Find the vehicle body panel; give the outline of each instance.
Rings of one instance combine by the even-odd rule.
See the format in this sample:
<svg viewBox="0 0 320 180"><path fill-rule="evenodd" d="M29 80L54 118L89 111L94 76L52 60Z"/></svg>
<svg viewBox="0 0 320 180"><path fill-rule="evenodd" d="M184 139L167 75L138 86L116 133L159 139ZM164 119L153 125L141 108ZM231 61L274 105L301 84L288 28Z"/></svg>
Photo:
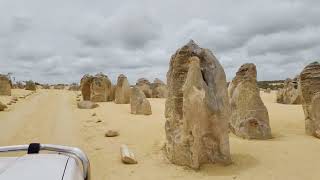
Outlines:
<svg viewBox="0 0 320 180"><path fill-rule="evenodd" d="M0 158L0 180L61 180L83 180L82 172L78 165L76 160L74 158L64 154L30 154L17 158Z"/></svg>

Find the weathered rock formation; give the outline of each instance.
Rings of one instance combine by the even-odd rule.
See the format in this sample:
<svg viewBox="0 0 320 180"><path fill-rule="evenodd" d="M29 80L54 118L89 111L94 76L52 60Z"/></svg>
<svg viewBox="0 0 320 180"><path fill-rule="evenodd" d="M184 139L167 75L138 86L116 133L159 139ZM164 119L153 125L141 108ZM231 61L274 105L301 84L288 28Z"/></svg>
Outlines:
<svg viewBox="0 0 320 180"><path fill-rule="evenodd" d="M131 91L130 106L131 104L131 113L133 114L150 115L152 114L150 102L148 100L145 95L140 88L136 87L133 87Z"/></svg>
<svg viewBox="0 0 320 180"><path fill-rule="evenodd" d="M108 100L109 101L114 101L115 99L115 90L116 86L112 85L111 88L110 94Z"/></svg>
<svg viewBox="0 0 320 180"><path fill-rule="evenodd" d="M248 63L241 66L237 72L235 77L229 85L228 92L230 100L231 109L231 113L230 130L236 135L243 138L250 139L267 139L271 138L271 129L269 123L269 117L267 109L264 104L260 96L260 92L258 87L256 78L257 76L256 66L252 63Z"/></svg>
<svg viewBox="0 0 320 180"><path fill-rule="evenodd" d="M298 83L297 79L295 80L293 80L289 78L287 79L286 79L284 83L284 87L283 88L278 90L277 95L277 103L288 104L301 104L302 102Z"/></svg>
<svg viewBox="0 0 320 180"><path fill-rule="evenodd" d="M192 41L187 44L177 51L171 58L169 70L167 74L168 96L166 100L165 110L166 124L165 122L166 140L165 153L170 161L175 164L188 166L197 170L203 164L217 162L227 164L231 162L229 147L228 124L229 121L230 107L227 94L225 73L222 67L210 50L201 48Z"/></svg>
<svg viewBox="0 0 320 180"><path fill-rule="evenodd" d="M161 79L156 78L152 84L151 85L152 93L152 97L155 98L166 98L168 95L168 89L165 83L160 80Z"/></svg>
<svg viewBox="0 0 320 180"><path fill-rule="evenodd" d="M36 85L33 81L29 80L31 81L26 81L25 89L27 90L36 91Z"/></svg>
<svg viewBox="0 0 320 180"><path fill-rule="evenodd" d="M300 84L302 99L302 103L304 111L305 117L305 125L306 133L309 135L316 136L314 137L320 138L320 64L317 62L315 62L310 64L304 68L300 75Z"/></svg>
<svg viewBox="0 0 320 180"><path fill-rule="evenodd" d="M115 90L115 103L118 104L129 104L130 102L130 97L131 89L128 81L126 76L122 74L118 76L117 83Z"/></svg>
<svg viewBox="0 0 320 180"><path fill-rule="evenodd" d="M81 90L83 98L83 100L89 100L95 102L104 102L109 101L111 93L111 89L112 85L110 79L105 75L101 73L99 73L94 76L88 75L84 75L80 82L81 86Z"/></svg>
<svg viewBox="0 0 320 180"><path fill-rule="evenodd" d="M5 75L1 75L0 73L0 95L10 96L11 94L11 89L12 85L10 79Z"/></svg>
<svg viewBox="0 0 320 180"><path fill-rule="evenodd" d="M147 98L151 98L152 96L151 83L149 82L150 81L144 78L139 78L136 84L136 85L145 95Z"/></svg>
<svg viewBox="0 0 320 180"><path fill-rule="evenodd" d="M82 78L80 82L81 91L82 95L84 101L90 101L91 99L91 89L92 79L93 77L91 75L87 74L85 74Z"/></svg>
<svg viewBox="0 0 320 180"><path fill-rule="evenodd" d="M112 85L110 79L105 75L101 73L96 75L95 75L92 80L91 89L91 101L96 102L103 102L108 101L109 95L110 97L111 87Z"/></svg>

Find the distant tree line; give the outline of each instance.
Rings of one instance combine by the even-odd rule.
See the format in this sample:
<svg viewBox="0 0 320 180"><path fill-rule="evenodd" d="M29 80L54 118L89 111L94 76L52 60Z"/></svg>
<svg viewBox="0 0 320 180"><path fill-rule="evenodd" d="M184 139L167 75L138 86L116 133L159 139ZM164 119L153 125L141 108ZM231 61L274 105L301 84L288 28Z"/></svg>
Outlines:
<svg viewBox="0 0 320 180"><path fill-rule="evenodd" d="M259 88L266 89L270 88L272 90L276 90L284 87L284 80L275 80L271 81L258 81L257 83Z"/></svg>

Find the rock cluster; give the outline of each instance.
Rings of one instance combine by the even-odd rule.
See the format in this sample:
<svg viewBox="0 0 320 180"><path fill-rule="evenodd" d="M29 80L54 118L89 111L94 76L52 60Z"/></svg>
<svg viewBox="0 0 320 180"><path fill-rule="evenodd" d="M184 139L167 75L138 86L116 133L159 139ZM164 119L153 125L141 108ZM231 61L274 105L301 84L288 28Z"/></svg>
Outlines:
<svg viewBox="0 0 320 180"><path fill-rule="evenodd" d="M297 78L296 78L293 80L289 78L285 80L283 88L278 90L277 95L277 103L288 104L301 104L302 102L301 96L300 93L299 84L297 80L299 79Z"/></svg>
<svg viewBox="0 0 320 180"><path fill-rule="evenodd" d="M269 117L267 109L264 104L260 96L260 92L258 87L256 78L257 76L256 66L252 63L248 63L241 66L237 72L235 77L229 85L228 89L229 99L230 97L231 113L230 130L236 135L243 138L250 139L267 139L271 138L271 129L269 123Z"/></svg>
<svg viewBox="0 0 320 180"><path fill-rule="evenodd" d="M150 81L144 78L140 78L140 80L139 78L136 84L136 88L137 87L144 93L147 98L151 98L152 96L151 83L149 82Z"/></svg>
<svg viewBox="0 0 320 180"><path fill-rule="evenodd" d="M133 87L131 91L130 103L131 107L131 113L133 114L150 115L152 114L150 102L147 99L145 95L140 88L136 87Z"/></svg>
<svg viewBox="0 0 320 180"><path fill-rule="evenodd" d="M1 75L0 73L0 95L10 96L11 94L11 87L12 85L10 79L5 75Z"/></svg>
<svg viewBox="0 0 320 180"><path fill-rule="evenodd" d="M168 94L168 90L166 84L159 79L157 77L152 84L151 82L150 84L149 80L148 80L144 78L139 78L135 86L139 88L139 89L143 91L143 92L147 98L166 98Z"/></svg>
<svg viewBox="0 0 320 180"><path fill-rule="evenodd" d="M97 102L104 102L109 101L111 94L112 89L112 85L110 79L105 75L101 73L99 73L94 76L88 75L84 75L80 82L81 86L81 89L83 100Z"/></svg>
<svg viewBox="0 0 320 180"><path fill-rule="evenodd" d="M177 51L171 58L169 70L167 74L168 88L168 95L165 106L165 112L166 122L165 124L166 138L165 154L172 163L188 166L197 170L202 164L209 163L214 163L218 162L228 164L231 162L229 146L228 126L230 110L226 86L227 85L225 73L222 67L210 50L201 48L192 41L187 44Z"/></svg>
<svg viewBox="0 0 320 180"><path fill-rule="evenodd" d="M167 86L164 82L157 78L156 78L152 84L151 85L152 93L152 97L155 98L166 98L168 95L168 90Z"/></svg>
<svg viewBox="0 0 320 180"><path fill-rule="evenodd" d="M302 102L303 107L305 116L305 125L306 133L315 137L320 138L320 64L317 62L315 62L310 64L304 68L300 75L300 86L301 90Z"/></svg>
<svg viewBox="0 0 320 180"><path fill-rule="evenodd" d="M130 97L131 89L128 81L126 76L122 74L118 75L117 84L115 88L115 103L118 104L129 104L130 102Z"/></svg>
<svg viewBox="0 0 320 180"><path fill-rule="evenodd" d="M27 90L36 91L36 85L33 81L29 80L31 81L26 81L25 89Z"/></svg>

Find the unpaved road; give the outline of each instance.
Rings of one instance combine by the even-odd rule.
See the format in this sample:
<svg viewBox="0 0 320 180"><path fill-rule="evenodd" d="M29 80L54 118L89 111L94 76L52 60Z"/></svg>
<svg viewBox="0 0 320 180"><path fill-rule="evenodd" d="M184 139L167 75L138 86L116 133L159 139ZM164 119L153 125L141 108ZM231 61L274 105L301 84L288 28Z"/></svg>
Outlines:
<svg viewBox="0 0 320 180"><path fill-rule="evenodd" d="M66 91L41 91L32 95L26 99L23 99L16 103L9 112L0 113L0 130L1 134L0 139L0 145L26 144L33 142L50 143L70 145L79 145L79 125L74 117L72 103L74 100L75 93Z"/></svg>
<svg viewBox="0 0 320 180"><path fill-rule="evenodd" d="M274 103L275 92L268 94L262 93L262 98L268 109L270 117L273 139L263 141L255 140L245 140L230 134L230 147L233 164L228 166L215 165L205 165L197 172L184 167L176 166L168 162L164 157L161 150L165 138L164 125L164 99L150 99L153 114L149 116L134 115L130 114L130 108L129 104L121 105L110 102L99 103L99 107L95 109L81 110L76 107L76 93L62 90L40 90L26 99L21 99L18 103L11 106L9 111L0 113L0 145L27 144L31 142L51 143L76 146L81 148L88 154L91 164L92 180L202 180L229 180L238 179L280 180L284 179L297 180L305 179L312 180L318 180L320 176L320 140L305 134L304 129L304 117L301 105L285 105ZM119 149L121 144L126 144L134 151L138 161L137 165L125 165L121 163ZM113 138L105 138L104 133L109 129L118 129L121 135ZM96 112L96 116L91 115Z"/></svg>

